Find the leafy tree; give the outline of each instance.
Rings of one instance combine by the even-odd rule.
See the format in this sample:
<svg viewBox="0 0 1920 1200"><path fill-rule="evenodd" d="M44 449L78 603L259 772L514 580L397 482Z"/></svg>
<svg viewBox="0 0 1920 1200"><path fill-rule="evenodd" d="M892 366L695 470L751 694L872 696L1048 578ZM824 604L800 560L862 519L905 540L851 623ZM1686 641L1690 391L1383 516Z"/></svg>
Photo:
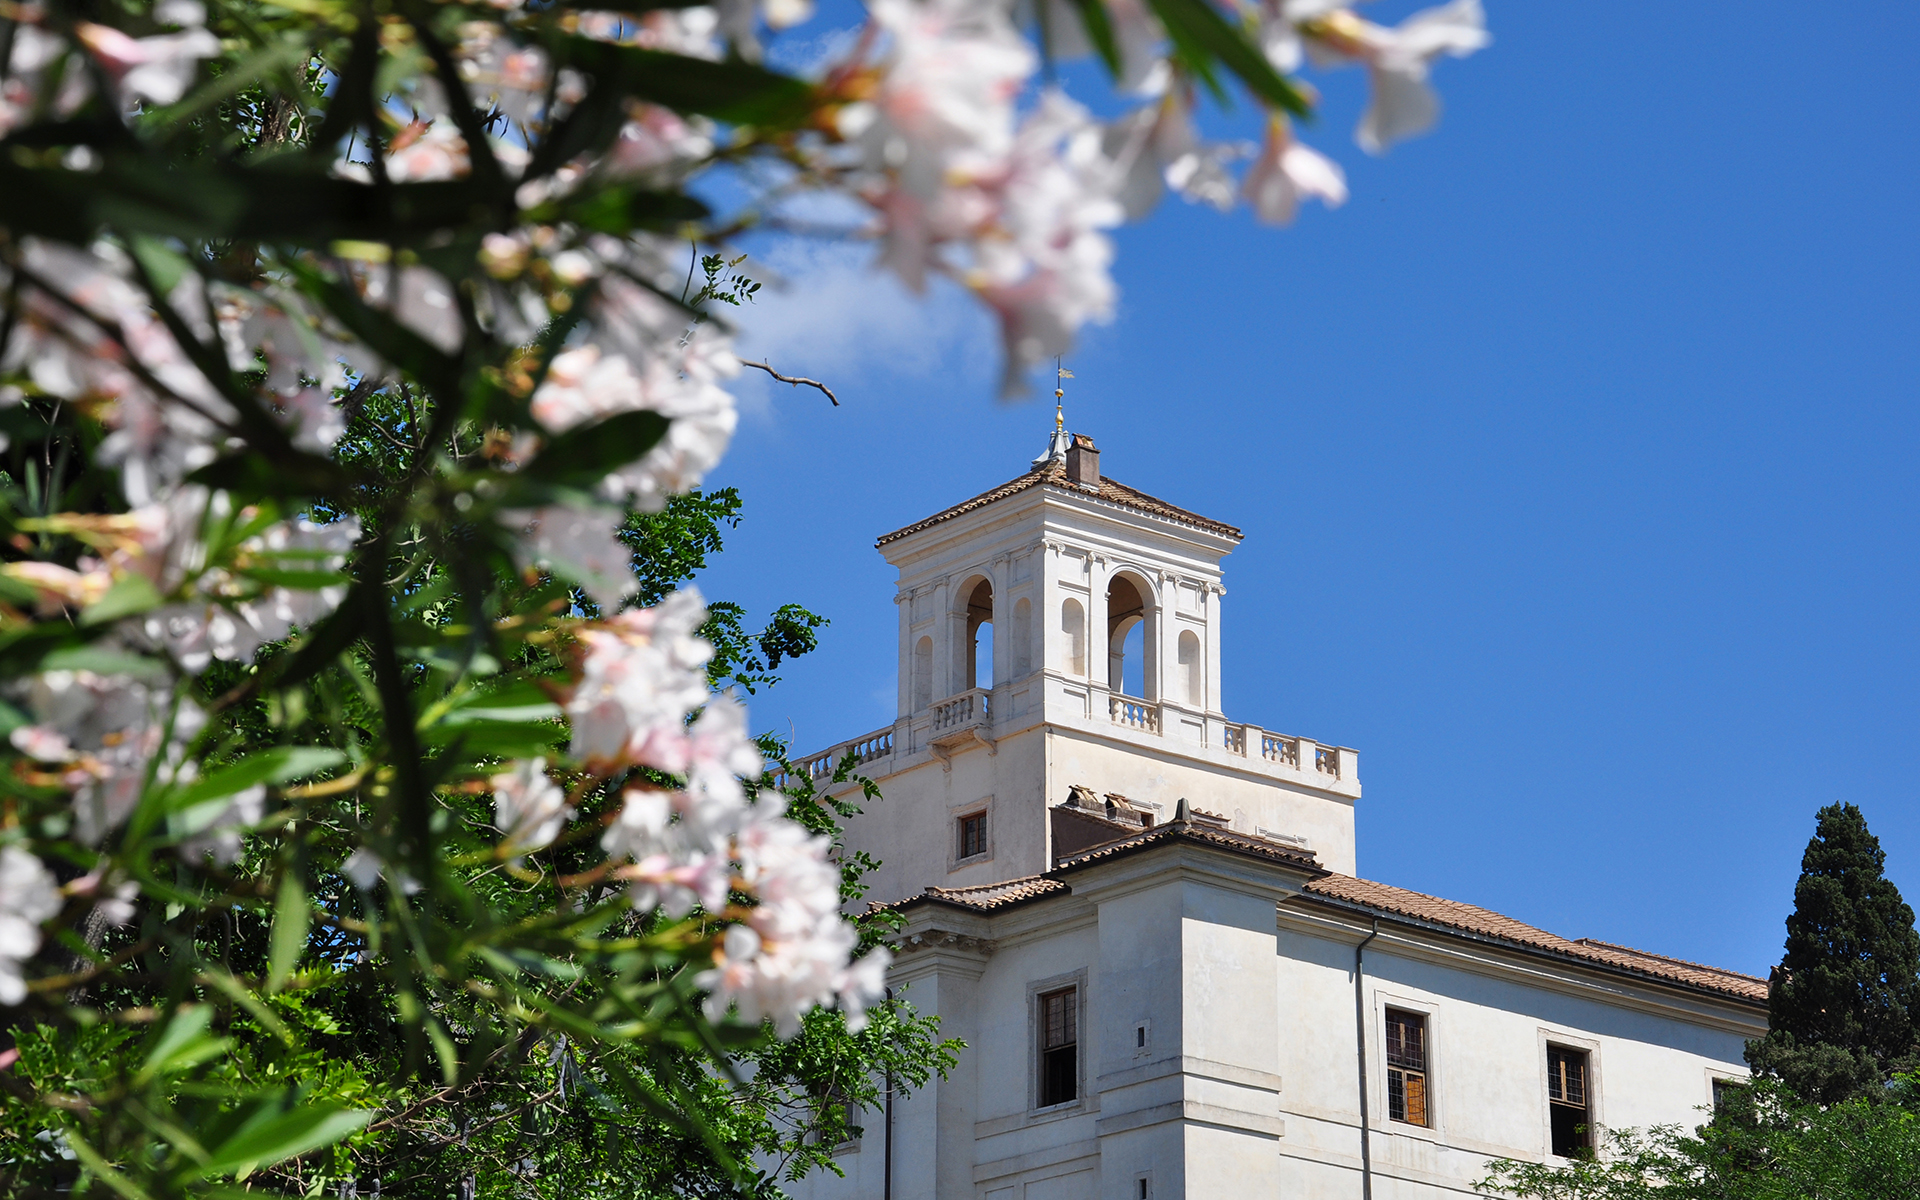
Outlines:
<svg viewBox="0 0 1920 1200"><path fill-rule="evenodd" d="M1920 1105L1914 1076L1901 1076L1886 1103L1857 1097L1824 1107L1798 1099L1777 1080L1762 1079L1730 1100L1713 1121L1689 1135L1679 1126L1612 1132L1601 1156L1561 1165L1495 1160L1478 1186L1482 1194L1543 1200L1904 1200L1920 1194Z"/></svg>
<svg viewBox="0 0 1920 1200"><path fill-rule="evenodd" d="M1799 1096L1824 1104L1877 1093L1894 1072L1912 1068L1916 1059L1916 1018L1920 1016L1920 934L1916 934L1914 913L1884 874L1885 854L1858 807L1840 802L1819 810L1815 835L1806 848L1788 926L1785 954L1770 992L1770 1033L1748 1045L1747 1058L1756 1072L1778 1076Z"/></svg>
<svg viewBox="0 0 1920 1200"><path fill-rule="evenodd" d="M1459 0L1396 31L1322 5L872 0L862 27L809 79L762 66L764 43L811 4L572 3L567 0L26 0L0 5L0 771L0 1184L7 1195L324 1194L366 1181L395 1196L756 1194L817 1168L884 1078L910 1089L946 1067L955 1048L884 990L887 920L842 918L869 861L835 854L838 823L855 814L750 736L740 699L812 646L821 618L789 605L753 634L742 611L681 588L737 514L737 496L692 492L725 452L737 415L722 382L743 368L719 313L751 303L758 286L733 245L744 231L846 212L885 241L882 263L914 288L943 275L996 311L1010 386L1113 307L1108 228L1151 209L1171 179L1186 196L1285 223L1303 199L1344 200L1339 168L1292 139L1310 93L1287 73L1303 61L1368 65L1376 90L1358 137L1372 151L1433 124L1432 62L1485 44L1479 5ZM1240 180L1192 123L1195 99L1233 86L1263 109L1266 147ZM1094 53L1123 90L1156 79L1157 95L1107 125L1038 78L1045 59Z"/></svg>

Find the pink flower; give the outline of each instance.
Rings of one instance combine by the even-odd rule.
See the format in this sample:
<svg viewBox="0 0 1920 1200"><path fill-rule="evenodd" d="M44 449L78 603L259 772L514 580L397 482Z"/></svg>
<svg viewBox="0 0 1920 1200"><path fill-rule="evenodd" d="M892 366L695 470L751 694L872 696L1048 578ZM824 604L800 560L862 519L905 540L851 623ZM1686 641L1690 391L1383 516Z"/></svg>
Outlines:
<svg viewBox="0 0 1920 1200"><path fill-rule="evenodd" d="M541 849L552 843L575 811L566 801L565 792L546 775L546 759L537 757L517 764L512 771L493 777L496 805L496 824L503 836L502 847L517 855Z"/></svg>
<svg viewBox="0 0 1920 1200"><path fill-rule="evenodd" d="M1288 225L1294 218L1301 198L1318 198L1330 208L1344 204L1348 194L1340 167L1317 152L1293 140L1284 118L1270 119L1265 148L1245 178L1244 193L1259 219L1270 224Z"/></svg>

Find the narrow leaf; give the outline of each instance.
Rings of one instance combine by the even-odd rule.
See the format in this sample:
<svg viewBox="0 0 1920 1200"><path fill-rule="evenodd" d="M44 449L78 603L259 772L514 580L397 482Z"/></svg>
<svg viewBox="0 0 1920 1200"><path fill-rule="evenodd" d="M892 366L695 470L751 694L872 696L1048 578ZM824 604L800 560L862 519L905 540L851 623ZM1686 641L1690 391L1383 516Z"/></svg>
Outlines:
<svg viewBox="0 0 1920 1200"><path fill-rule="evenodd" d="M1269 103L1300 116L1309 116L1312 109L1302 94L1273 67L1257 46L1241 31L1232 26L1207 0L1148 0L1175 43L1200 65L1216 60L1241 79L1251 91Z"/></svg>
<svg viewBox="0 0 1920 1200"><path fill-rule="evenodd" d="M257 1123L250 1123L225 1142L211 1151L211 1160L198 1172L202 1179L268 1166L331 1144L363 1127L374 1114L370 1111L344 1109L329 1105L315 1105L289 1111Z"/></svg>
<svg viewBox="0 0 1920 1200"><path fill-rule="evenodd" d="M599 422L575 427L550 439L540 453L517 474L525 480L561 486L591 487L612 470L635 461L654 447L667 431L669 421L654 411L631 411L617 414Z"/></svg>
<svg viewBox="0 0 1920 1200"><path fill-rule="evenodd" d="M277 747L250 755L214 771L184 788L172 797L169 807L177 810L236 793L258 784L279 784L302 778L346 762L348 757L339 750L322 747Z"/></svg>
<svg viewBox="0 0 1920 1200"><path fill-rule="evenodd" d="M274 913L271 933L268 990L272 992L280 990L293 971L306 947L311 914L304 885L297 872L290 867L282 875Z"/></svg>
<svg viewBox="0 0 1920 1200"><path fill-rule="evenodd" d="M151 582L141 575L129 573L118 578L101 598L85 608L80 615L79 622L82 626L105 624L157 607L162 603L162 598Z"/></svg>

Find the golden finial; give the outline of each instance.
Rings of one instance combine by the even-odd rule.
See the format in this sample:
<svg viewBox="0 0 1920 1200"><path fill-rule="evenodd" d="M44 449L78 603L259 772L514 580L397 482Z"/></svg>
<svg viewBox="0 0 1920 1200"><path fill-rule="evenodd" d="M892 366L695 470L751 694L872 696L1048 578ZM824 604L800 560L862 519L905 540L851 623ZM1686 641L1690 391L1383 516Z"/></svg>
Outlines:
<svg viewBox="0 0 1920 1200"><path fill-rule="evenodd" d="M1060 383L1065 379L1074 377L1072 372L1061 365L1061 360L1057 355L1056 362L1056 433L1064 429L1064 417L1063 404L1064 390Z"/></svg>

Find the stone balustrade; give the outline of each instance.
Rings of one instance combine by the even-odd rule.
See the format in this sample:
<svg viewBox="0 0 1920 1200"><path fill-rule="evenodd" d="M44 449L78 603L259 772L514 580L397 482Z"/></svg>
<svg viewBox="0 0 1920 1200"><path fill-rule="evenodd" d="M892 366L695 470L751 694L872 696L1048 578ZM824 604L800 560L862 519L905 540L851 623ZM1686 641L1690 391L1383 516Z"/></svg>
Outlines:
<svg viewBox="0 0 1920 1200"><path fill-rule="evenodd" d="M1110 716L1114 723L1155 734L1160 733L1161 725L1159 706L1149 702L1118 695L1109 696Z"/></svg>
<svg viewBox="0 0 1920 1200"><path fill-rule="evenodd" d="M1357 787L1356 753L1348 748L1321 745L1308 738L1277 734L1254 724L1234 722L1175 703L1160 703L1095 688L1084 717L1097 721L1102 700L1113 732L1128 738L1148 737L1169 743L1167 750L1212 759L1236 759L1267 774L1289 775L1342 791ZM876 775L909 768L929 754L945 759L954 748L976 738L991 748L998 737L1013 735L1039 715L1016 707L1007 729L996 729L996 716L1007 723L1007 713L997 713L993 690L974 688L940 701L896 724L838 744L821 752L794 761L794 772L819 784L829 779L850 750L858 767L882 761Z"/></svg>
<svg viewBox="0 0 1920 1200"><path fill-rule="evenodd" d="M856 767L892 755L894 746L894 728L890 726L793 762L797 773L817 783L832 776L841 760L852 750ZM784 772L776 773L776 783L785 784L791 778Z"/></svg>
<svg viewBox="0 0 1920 1200"><path fill-rule="evenodd" d="M931 727L935 737L975 724L985 724L991 722L991 693L984 689L974 688L934 705Z"/></svg>

